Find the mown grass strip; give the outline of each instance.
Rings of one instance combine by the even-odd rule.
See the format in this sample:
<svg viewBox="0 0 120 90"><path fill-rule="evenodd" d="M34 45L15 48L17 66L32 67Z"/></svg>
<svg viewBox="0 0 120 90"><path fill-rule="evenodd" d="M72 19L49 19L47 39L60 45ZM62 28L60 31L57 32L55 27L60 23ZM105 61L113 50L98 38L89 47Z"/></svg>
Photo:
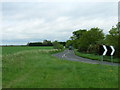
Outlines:
<svg viewBox="0 0 120 90"><path fill-rule="evenodd" d="M95 60L101 60L101 56L93 54L90 54L79 52L76 50L74 50L75 54L76 55L81 57L90 59ZM111 57L109 56L104 56L104 61L112 62L111 61ZM118 63L120 63L120 58L113 58L113 62Z"/></svg>

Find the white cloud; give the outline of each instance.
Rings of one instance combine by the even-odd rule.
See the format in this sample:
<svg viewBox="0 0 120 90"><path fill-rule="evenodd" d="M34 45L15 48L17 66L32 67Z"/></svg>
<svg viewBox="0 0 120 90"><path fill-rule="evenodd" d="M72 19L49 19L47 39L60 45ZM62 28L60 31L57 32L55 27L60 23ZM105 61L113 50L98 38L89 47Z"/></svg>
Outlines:
<svg viewBox="0 0 120 90"><path fill-rule="evenodd" d="M3 15L4 13L3 20L3 28L2 32L3 38L3 43L16 43L20 44L29 42L30 41L35 41L47 39L54 41L53 40L65 41L66 40L71 36L73 31L80 29L89 29L93 27L98 27L104 30L104 33L107 33L112 26L116 24L117 24L117 10L113 11L110 10L114 10L113 7L114 5L111 3L106 5L108 5L108 7L104 6L105 4L93 3L87 4L87 7L83 5L86 5L85 3L83 4L73 3L75 4L69 3L71 4L65 3L61 4L57 3L37 3L37 5L34 3L27 4L23 3L8 3L6 9L6 4L4 4ZM109 15L106 16L106 13L107 14ZM97 9L94 8L98 7L97 8ZM111 13L112 11L112 15Z"/></svg>
<svg viewBox="0 0 120 90"><path fill-rule="evenodd" d="M83 19L79 18L78 20L72 20L68 18L70 17L60 17L54 21L48 23L44 21L46 20L40 19L36 19L25 21L19 22L15 24L17 25L6 27L4 27L3 36L3 38L10 40L13 39L26 39L37 38L52 39L56 37L56 38L58 37L62 37L58 39L62 40L66 39L71 36L69 35L73 32L72 31L82 28L81 29L83 28L84 30L84 28L89 29L93 27L97 27L96 26L101 28L105 30L104 31L106 34L111 27L110 26L114 25L114 22L115 24L117 20L115 16L114 18L112 17L104 19L94 19L88 20L81 18ZM62 36L64 35L64 37Z"/></svg>
<svg viewBox="0 0 120 90"><path fill-rule="evenodd" d="M27 1L21 0L1 0L0 2L118 2L120 0L33 0L35 1L31 0L25 0Z"/></svg>

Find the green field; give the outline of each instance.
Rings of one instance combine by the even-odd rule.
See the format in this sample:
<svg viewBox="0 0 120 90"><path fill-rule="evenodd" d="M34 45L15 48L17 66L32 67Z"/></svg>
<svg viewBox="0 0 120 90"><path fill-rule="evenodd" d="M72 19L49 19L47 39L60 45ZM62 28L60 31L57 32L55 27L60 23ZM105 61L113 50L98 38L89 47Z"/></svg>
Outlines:
<svg viewBox="0 0 120 90"><path fill-rule="evenodd" d="M2 65L3 65L2 70L2 76L3 74L2 81L2 87L5 88L118 88L118 67L116 66L99 65L89 64L78 62L64 60L55 58L56 57L51 56L52 53L59 52L54 50L53 51L52 47L3 47L2 50L3 50Z"/></svg>
<svg viewBox="0 0 120 90"><path fill-rule="evenodd" d="M2 47L2 55L8 54L12 54L18 52L28 50L32 50L45 49L53 49L53 47L44 47L34 46L36 47L23 46L19 47L21 46L17 46L15 47ZM0 51L1 51L1 50L0 49Z"/></svg>

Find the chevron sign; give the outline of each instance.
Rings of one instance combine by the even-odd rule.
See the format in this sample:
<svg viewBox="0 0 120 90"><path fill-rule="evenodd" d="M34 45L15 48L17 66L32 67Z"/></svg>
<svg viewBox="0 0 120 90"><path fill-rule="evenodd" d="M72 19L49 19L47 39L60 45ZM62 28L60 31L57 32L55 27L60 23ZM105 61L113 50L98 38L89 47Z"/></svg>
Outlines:
<svg viewBox="0 0 120 90"><path fill-rule="evenodd" d="M99 55L101 55L106 56L104 55L110 56L114 55L115 50L113 46L101 45L99 47Z"/></svg>
<svg viewBox="0 0 120 90"><path fill-rule="evenodd" d="M112 46L110 46L112 50L111 54L109 55L113 55L115 51L114 47Z"/></svg>

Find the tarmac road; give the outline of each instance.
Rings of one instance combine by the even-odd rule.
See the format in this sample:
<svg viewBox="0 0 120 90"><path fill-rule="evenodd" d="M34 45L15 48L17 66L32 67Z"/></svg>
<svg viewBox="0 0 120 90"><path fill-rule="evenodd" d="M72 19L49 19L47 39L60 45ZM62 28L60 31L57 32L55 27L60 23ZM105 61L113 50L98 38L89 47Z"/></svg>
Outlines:
<svg viewBox="0 0 120 90"><path fill-rule="evenodd" d="M61 58L65 60L76 61L85 62L83 63L97 64L102 64L107 65L118 66L119 65L120 67L120 63L114 63L103 61L93 60L80 57L75 55L73 50L65 50L65 51L55 54L52 55L58 58Z"/></svg>

